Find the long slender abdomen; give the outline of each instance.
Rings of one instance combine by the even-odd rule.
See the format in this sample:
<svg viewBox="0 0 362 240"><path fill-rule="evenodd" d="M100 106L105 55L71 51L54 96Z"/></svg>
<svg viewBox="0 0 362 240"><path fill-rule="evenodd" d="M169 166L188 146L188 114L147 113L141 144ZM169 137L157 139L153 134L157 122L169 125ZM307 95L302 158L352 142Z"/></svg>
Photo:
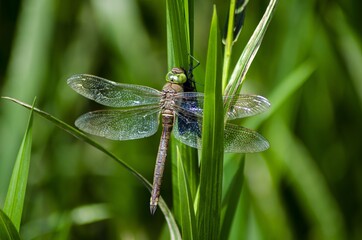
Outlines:
<svg viewBox="0 0 362 240"><path fill-rule="evenodd" d="M173 118L175 118L171 115L163 115L162 118L162 133L158 152L156 162L154 173L153 185L151 194L150 205L150 210L151 214L154 214L157 208L158 203L159 199L163 173L164 171L167 154L167 151L170 137L173 125Z"/></svg>

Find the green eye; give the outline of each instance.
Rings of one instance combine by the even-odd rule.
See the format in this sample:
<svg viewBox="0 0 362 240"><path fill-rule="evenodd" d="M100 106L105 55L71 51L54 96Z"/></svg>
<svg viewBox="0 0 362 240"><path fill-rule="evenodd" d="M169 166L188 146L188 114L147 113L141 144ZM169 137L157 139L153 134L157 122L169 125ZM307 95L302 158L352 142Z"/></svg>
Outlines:
<svg viewBox="0 0 362 240"><path fill-rule="evenodd" d="M187 80L187 78L183 70L176 68L173 69L167 73L166 77L166 81L174 83L179 84L185 83Z"/></svg>

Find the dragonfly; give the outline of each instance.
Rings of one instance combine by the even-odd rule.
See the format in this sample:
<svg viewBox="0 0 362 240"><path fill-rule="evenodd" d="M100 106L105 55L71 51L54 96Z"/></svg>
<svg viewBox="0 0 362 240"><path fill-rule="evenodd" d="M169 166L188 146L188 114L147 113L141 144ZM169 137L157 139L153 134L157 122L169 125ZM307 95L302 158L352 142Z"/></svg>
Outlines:
<svg viewBox="0 0 362 240"><path fill-rule="evenodd" d="M75 125L84 132L114 140L128 140L144 138L155 134L159 127L161 118L162 132L155 167L150 202L150 213L155 214L160 195L161 183L167 155L167 151L171 133L182 143L201 150L202 122L203 116L204 94L199 92L185 92L182 86L188 83L188 74L183 68L175 67L166 74L166 82L161 91L146 86L118 83L99 77L87 74L79 74L71 76L67 81L68 85L78 93L102 105L115 108L94 111L83 114L75 121ZM224 152L250 153L263 151L269 148L269 143L264 137L255 131L227 122L224 131ZM258 95L241 94L233 96L223 96L224 100L231 98L231 106L226 115L228 121L255 115L265 111L271 106L267 99Z"/></svg>

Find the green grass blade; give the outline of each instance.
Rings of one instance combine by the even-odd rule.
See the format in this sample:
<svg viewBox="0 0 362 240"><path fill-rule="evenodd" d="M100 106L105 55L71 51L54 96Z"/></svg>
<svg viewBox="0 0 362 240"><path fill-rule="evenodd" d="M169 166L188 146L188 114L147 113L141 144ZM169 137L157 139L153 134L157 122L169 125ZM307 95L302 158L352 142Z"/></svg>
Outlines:
<svg viewBox="0 0 362 240"><path fill-rule="evenodd" d="M204 118L202 128L202 143L203 147L202 152L202 156L200 164L200 195L197 214L199 231L199 239L218 239L220 224L222 185L223 159L223 108L221 82L221 68L218 60L221 56L221 40L218 28L218 23L216 9L214 6L214 10L211 24L208 49L206 68L205 97L204 110Z"/></svg>
<svg viewBox="0 0 362 240"><path fill-rule="evenodd" d="M195 196L196 194L199 182L199 177L198 156L198 151L195 149L183 144L178 144L177 146L179 149L182 156L183 165L187 174L189 186L190 191L192 196Z"/></svg>
<svg viewBox="0 0 362 240"><path fill-rule="evenodd" d="M245 10L247 5L249 1L247 0L237 0L236 4L234 0L230 1L230 2L228 15L226 21L222 40L224 44L231 43L228 41L232 41L234 44L237 40L244 24L245 14ZM232 19L228 16L232 16L233 19Z"/></svg>
<svg viewBox="0 0 362 240"><path fill-rule="evenodd" d="M83 141L101 151L114 160L135 176L150 192L152 187L150 182L139 173L126 163L113 154L96 142L80 131L69 125L49 114L37 108L33 108L34 112L53 123L58 127L69 133L75 137ZM160 197L159 206L164 215L169 228L172 239L181 239L181 235L179 231L175 220L170 210L165 202L162 197ZM31 106L16 99L8 97L2 97L2 98L10 100L20 105L29 109L32 109Z"/></svg>
<svg viewBox="0 0 362 240"><path fill-rule="evenodd" d="M183 164L179 151L177 151L177 168L178 174L177 172L179 187L178 186L181 205L180 203L180 212L182 231L182 235L183 239L197 239L196 221L194 208L193 206L194 202L189 188L188 177Z"/></svg>
<svg viewBox="0 0 362 240"><path fill-rule="evenodd" d="M244 170L245 154L242 154L242 158L240 160L238 165L237 170L228 188L224 198L223 197L222 209L221 230L220 235L220 239L228 239L231 229L232 223L234 219L235 213L236 213L239 201L241 195L244 178Z"/></svg>
<svg viewBox="0 0 362 240"><path fill-rule="evenodd" d="M16 229L16 228L7 215L0 209L0 239L3 240L19 240L21 239L19 234Z"/></svg>
<svg viewBox="0 0 362 240"><path fill-rule="evenodd" d="M189 44L189 54L192 55L193 55L194 42L194 0L186 0L185 3L186 22L188 27L187 31L189 38L188 40ZM191 64L193 62L191 58L190 61Z"/></svg>
<svg viewBox="0 0 362 240"><path fill-rule="evenodd" d="M247 72L260 46L268 26L275 11L278 0L271 0L265 13L247 44L238 61L231 76L228 84L225 91L226 95L234 95L240 92L241 87L244 80ZM231 99L225 103L227 109L229 108Z"/></svg>
<svg viewBox="0 0 362 240"><path fill-rule="evenodd" d="M193 0L178 0L174 1L166 1L167 33L167 38L168 66L170 70L173 67L181 67L188 71L189 65L189 54L192 54L193 38ZM179 194L179 184L178 167L176 154L176 144L182 157L184 169L188 177L188 188L191 192L191 196L195 196L198 184L198 157L197 150L182 144L179 144L174 138L171 144L172 150L172 167L173 203L175 211L175 215L180 223L181 218L181 214L180 210L183 206Z"/></svg>
<svg viewBox="0 0 362 240"><path fill-rule="evenodd" d="M197 191L199 180L198 155L197 150L180 143L174 138L172 138L171 151L172 157L172 180L173 200L173 204L174 214L177 220L181 220L182 211L184 203L181 196L179 195L181 190L179 188L181 183L179 182L180 178L179 173L179 161L182 161L183 168L185 173L187 177L188 190L191 194L191 197L194 201Z"/></svg>
<svg viewBox="0 0 362 240"><path fill-rule="evenodd" d="M5 201L4 207L4 211L11 220L18 231L20 230L20 226L26 191L31 154L32 138L32 132L33 112L31 109L30 114L28 121L28 125L19 150L14 167L9 185L8 192ZM33 106L34 106L35 101L34 99Z"/></svg>
<svg viewBox="0 0 362 240"><path fill-rule="evenodd" d="M181 67L187 70L188 66L188 55L190 52L189 35L188 31L190 26L186 20L186 16L189 16L188 9L185 9L185 5L183 0L167 0L166 3L167 32L167 42L168 62L168 66L171 70L172 67Z"/></svg>
<svg viewBox="0 0 362 240"><path fill-rule="evenodd" d="M235 9L235 4L236 4L235 0L231 0L230 3L229 10L229 14L227 27L227 31L225 43L224 54L223 69L222 82L222 86L223 92L226 87L229 73L230 62L232 49L233 41L234 18L236 16L234 15Z"/></svg>

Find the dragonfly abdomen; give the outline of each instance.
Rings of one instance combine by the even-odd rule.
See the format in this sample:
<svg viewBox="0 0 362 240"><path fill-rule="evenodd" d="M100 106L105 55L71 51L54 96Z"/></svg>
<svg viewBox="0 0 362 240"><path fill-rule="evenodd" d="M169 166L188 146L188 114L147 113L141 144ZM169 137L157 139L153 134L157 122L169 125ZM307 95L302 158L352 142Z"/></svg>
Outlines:
<svg viewBox="0 0 362 240"><path fill-rule="evenodd" d="M173 114L162 114L162 131L160 143L157 156L155 168L154 173L153 185L151 194L150 205L150 210L151 214L154 214L157 208L158 203L160 194L160 190L162 182L163 173L164 171L167 154L167 151L170 137L173 126L174 116Z"/></svg>
<svg viewBox="0 0 362 240"><path fill-rule="evenodd" d="M163 94L160 103L161 112L162 116L162 131L160 143L155 166L153 184L151 195L150 204L150 210L152 215L156 211L159 198L160 194L160 189L167 155L167 151L170 137L174 122L174 115L175 117L174 108L175 103L174 98L175 94L183 91L182 87L178 84L174 83L167 83L163 88L162 92Z"/></svg>

